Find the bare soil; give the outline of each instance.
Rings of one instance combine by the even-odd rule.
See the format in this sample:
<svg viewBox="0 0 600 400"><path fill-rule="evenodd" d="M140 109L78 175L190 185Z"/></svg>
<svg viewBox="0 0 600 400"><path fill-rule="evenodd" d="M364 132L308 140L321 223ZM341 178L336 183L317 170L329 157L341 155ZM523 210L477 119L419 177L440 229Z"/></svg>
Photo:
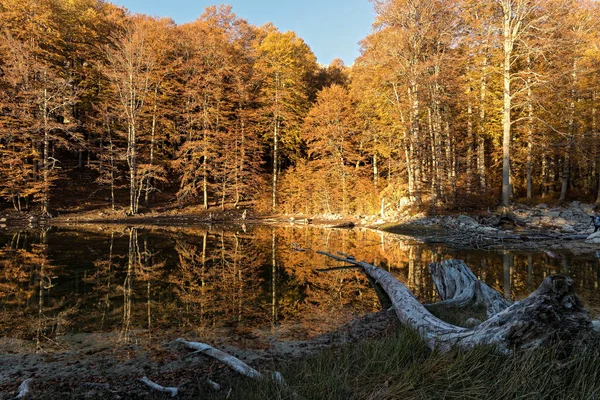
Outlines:
<svg viewBox="0 0 600 400"><path fill-rule="evenodd" d="M143 346L135 341L129 344L121 343L118 333L81 333L63 336L53 343L45 343L42 349L33 342L5 338L0 340L0 399L9 399L15 396L22 381L33 377L32 398L40 399L79 398L133 399L138 398L167 398L167 395L153 391L138 380L144 376L164 386L179 387L181 392L178 398L197 398L209 388L206 382L207 377L223 384L227 382L233 372L217 362L203 355L193 354L172 338L167 338L152 345ZM258 370L270 370L275 362L309 356L325 348L339 346L367 339L385 337L396 329L397 319L392 312L383 311L359 318L333 332L305 341L273 341L266 349L241 349L228 346L216 346L243 360Z"/></svg>

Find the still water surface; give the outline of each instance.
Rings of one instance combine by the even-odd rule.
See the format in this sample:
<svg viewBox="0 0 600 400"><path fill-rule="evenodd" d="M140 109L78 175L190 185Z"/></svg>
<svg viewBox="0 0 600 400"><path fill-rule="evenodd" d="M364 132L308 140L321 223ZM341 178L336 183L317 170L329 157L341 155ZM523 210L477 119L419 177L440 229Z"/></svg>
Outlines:
<svg viewBox="0 0 600 400"><path fill-rule="evenodd" d="M600 312L600 264L593 254L576 256L566 251L554 259L542 251L458 251L439 245L428 245L393 234L363 229L346 230L301 226L211 227L144 229L119 227L79 231L54 228L46 232L24 232L0 235L0 337L31 341L39 350L57 343L62 336L80 333L112 333L123 343L188 337L211 343L219 342L254 348L267 347L269 341L306 339L334 330L353 318L379 309L379 303L365 276L357 268L324 272L318 270L340 265L314 252L321 250L346 253L389 270L409 286L423 302L436 301L435 289L428 273L428 263L446 258L464 259L479 278L511 299L525 298L549 274L566 273L575 279L578 293L596 317Z"/></svg>

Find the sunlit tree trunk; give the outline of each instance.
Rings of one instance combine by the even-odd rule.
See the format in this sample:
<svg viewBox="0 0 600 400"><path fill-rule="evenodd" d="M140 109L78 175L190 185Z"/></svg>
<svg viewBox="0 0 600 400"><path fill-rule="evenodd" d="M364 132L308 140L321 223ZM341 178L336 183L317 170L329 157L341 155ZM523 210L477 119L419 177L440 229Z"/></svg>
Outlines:
<svg viewBox="0 0 600 400"><path fill-rule="evenodd" d="M151 130L150 135L151 133L149 163L151 169L154 164L155 140L156 135L157 119L157 115L158 91L159 85L157 84L154 89L153 107L152 114ZM153 188L152 185L153 185L152 178L148 178L145 183L146 187L144 197L144 202L147 207L149 203L149 195Z"/></svg>
<svg viewBox="0 0 600 400"><path fill-rule="evenodd" d="M527 84L527 100L526 106L528 115L527 122L527 149L526 172L526 195L528 200L532 200L532 186L533 154L533 101L531 72L531 57L529 54L527 60L528 69Z"/></svg>
<svg viewBox="0 0 600 400"><path fill-rule="evenodd" d="M474 141L473 132L473 108L470 93L471 95L471 84L469 80L467 91L468 101L467 110L467 146L466 169L466 189L468 193L472 193L473 189L473 161L473 145Z"/></svg>
<svg viewBox="0 0 600 400"><path fill-rule="evenodd" d="M479 187L484 194L487 189L486 174L486 165L485 161L486 157L485 146L485 139L486 133L485 129L486 119L486 104L485 106L487 95L487 68L488 58L486 54L483 61L481 82L480 85L479 120L479 132L477 140L477 168L479 179Z"/></svg>
<svg viewBox="0 0 600 400"><path fill-rule="evenodd" d="M510 205L511 190L510 185L510 153L511 131L511 110L512 106L511 81L511 64L514 41L513 22L514 18L512 5L512 1L508 0L502 0L503 24L503 35L504 39L503 46L504 55L503 66L503 110L502 123L503 129L502 152L502 205L506 207Z"/></svg>
<svg viewBox="0 0 600 400"><path fill-rule="evenodd" d="M277 205L277 187L279 155L278 153L279 137L279 125L280 121L279 110L279 74L277 71L275 78L275 110L273 122L273 169L272 192L272 209L275 213Z"/></svg>
<svg viewBox="0 0 600 400"><path fill-rule="evenodd" d="M410 133L411 133L410 150L411 156L410 160L413 171L413 177L412 192L409 186L409 191L411 196L417 204L421 203L420 185L421 173L420 159L416 155L420 147L420 128L419 124L420 104L418 96L418 85L415 78L410 85L410 89L412 106L411 111L412 111Z"/></svg>

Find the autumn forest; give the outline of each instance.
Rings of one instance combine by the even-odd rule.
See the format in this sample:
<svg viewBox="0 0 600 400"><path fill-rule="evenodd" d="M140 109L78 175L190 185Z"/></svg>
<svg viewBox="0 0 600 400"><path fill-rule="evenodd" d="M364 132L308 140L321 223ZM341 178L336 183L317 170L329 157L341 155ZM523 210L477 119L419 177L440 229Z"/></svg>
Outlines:
<svg viewBox="0 0 600 400"><path fill-rule="evenodd" d="M222 208L249 204L260 212L357 215L376 214L383 207L417 206L432 210L504 205L514 202L560 202L577 200L600 203L600 3L593 0L372 0L375 13L371 34L361 41L361 54L350 67L335 59L329 66L319 65L309 46L293 32L282 32L272 24L256 27L237 17L229 6L211 6L196 21L178 26L172 20L136 15L103 0L0 0L0 192L2 207L53 214L68 193L102 207L138 214L162 204Z"/></svg>

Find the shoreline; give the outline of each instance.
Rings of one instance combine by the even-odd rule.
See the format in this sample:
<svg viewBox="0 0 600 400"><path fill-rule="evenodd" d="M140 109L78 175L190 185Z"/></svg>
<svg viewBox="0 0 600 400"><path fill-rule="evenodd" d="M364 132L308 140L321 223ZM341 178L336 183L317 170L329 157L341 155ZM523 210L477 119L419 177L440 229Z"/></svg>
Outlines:
<svg viewBox="0 0 600 400"><path fill-rule="evenodd" d="M236 227L263 225L283 225L349 229L356 227L377 230L396 234L428 243L442 243L454 248L475 249L518 249L523 248L574 249L578 251L593 251L600 242L600 231L596 238L592 218L595 214L595 205L573 202L565 207L549 207L544 204L530 206L515 204L509 210L503 209L474 212L468 215L457 213L438 215L428 215L422 212L411 215L406 212L391 213L383 218L379 215L360 216L348 215L314 215L257 214L246 208L213 209L205 210L191 207L186 209L156 211L129 216L124 212L107 209L64 214L49 218L31 213L0 212L0 230L10 231L43 227L52 227L76 229L83 226L116 226L149 228L186 227L202 225L216 225Z"/></svg>

